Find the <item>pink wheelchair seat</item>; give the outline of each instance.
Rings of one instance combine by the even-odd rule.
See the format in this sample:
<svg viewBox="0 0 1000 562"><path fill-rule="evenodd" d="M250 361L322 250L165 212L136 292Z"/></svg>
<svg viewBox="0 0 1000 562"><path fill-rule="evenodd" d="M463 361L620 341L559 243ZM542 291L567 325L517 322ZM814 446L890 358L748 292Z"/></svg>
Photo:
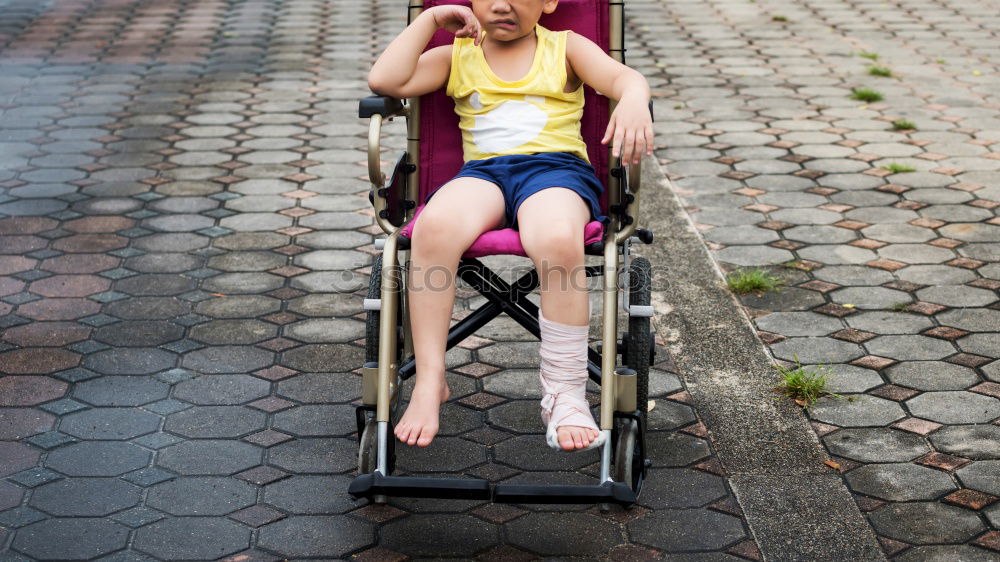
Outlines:
<svg viewBox="0 0 1000 562"><path fill-rule="evenodd" d="M479 236L461 257L466 258L482 257L493 255L510 255L527 256L521 243L518 231L511 228L505 228L488 231ZM603 224L598 221L591 221L584 227L584 244L588 245L602 239L603 233ZM414 218L399 231L400 235L406 238L412 238L412 234L417 218L425 205L421 205L415 211Z"/></svg>

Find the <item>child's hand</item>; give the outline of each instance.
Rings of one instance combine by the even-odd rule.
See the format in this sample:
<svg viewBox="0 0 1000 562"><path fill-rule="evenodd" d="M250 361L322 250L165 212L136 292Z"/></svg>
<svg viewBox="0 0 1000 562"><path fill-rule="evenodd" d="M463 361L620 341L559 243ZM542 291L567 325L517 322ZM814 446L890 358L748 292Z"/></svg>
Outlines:
<svg viewBox="0 0 1000 562"><path fill-rule="evenodd" d="M479 23L471 9L465 6L457 5L441 5L431 9L434 20L438 27L453 33L457 38L474 37L474 45L479 45L481 41L481 29Z"/></svg>
<svg viewBox="0 0 1000 562"><path fill-rule="evenodd" d="M651 116L645 104L631 102L627 98L623 98L616 107L610 118L607 130L601 143L606 144L612 140L612 154L617 158L620 154L623 165L639 163L644 151L647 156L651 156L653 151L653 132Z"/></svg>

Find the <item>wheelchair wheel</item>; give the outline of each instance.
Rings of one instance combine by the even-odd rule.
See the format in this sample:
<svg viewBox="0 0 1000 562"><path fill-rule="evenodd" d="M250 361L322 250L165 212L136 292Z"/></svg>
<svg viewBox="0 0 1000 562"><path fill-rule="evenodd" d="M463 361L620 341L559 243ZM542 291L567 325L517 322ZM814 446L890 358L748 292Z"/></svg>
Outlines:
<svg viewBox="0 0 1000 562"><path fill-rule="evenodd" d="M366 423L359 439L358 474L372 473L377 467L377 423L372 415ZM387 464L387 471L390 476L393 472L396 458L395 451L395 439L392 433L394 424L390 423L387 444L388 455ZM380 504L386 503L386 496L376 495L372 499L373 503Z"/></svg>
<svg viewBox="0 0 1000 562"><path fill-rule="evenodd" d="M613 460L613 479L617 482L627 483L633 491L638 491L641 482L644 460L638 445L639 433L639 427L634 419L623 419L618 426L618 437Z"/></svg>
<svg viewBox="0 0 1000 562"><path fill-rule="evenodd" d="M628 332L624 335L625 351L624 361L627 367L635 371L637 378L637 407L644 419L648 411L648 400L649 368L652 361L653 351L653 342L650 325L650 317L630 317L628 323ZM651 264L646 258L638 257L631 261L629 276L630 283L629 292L629 303L633 305L651 305Z"/></svg>
<svg viewBox="0 0 1000 562"><path fill-rule="evenodd" d="M380 311L374 310L367 311L366 322L365 353L365 362L378 362L380 321ZM369 288L367 296L368 299L381 299L381 282L382 256L377 256L372 264Z"/></svg>

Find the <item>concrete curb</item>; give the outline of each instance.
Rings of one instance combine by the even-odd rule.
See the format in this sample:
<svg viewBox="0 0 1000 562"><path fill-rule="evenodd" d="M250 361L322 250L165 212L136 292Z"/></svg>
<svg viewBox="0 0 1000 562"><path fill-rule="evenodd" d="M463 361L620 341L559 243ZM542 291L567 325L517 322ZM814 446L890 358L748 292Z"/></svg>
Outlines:
<svg viewBox="0 0 1000 562"><path fill-rule="evenodd" d="M663 336L698 411L711 431L714 446L765 560L886 560L885 555L839 474L823 464L826 454L803 413L788 400L777 400L772 390L777 380L770 355L734 296L726 289L721 271L714 262L660 167L649 159L643 169L643 206L647 211L641 224L655 232L654 245L636 247L636 253L648 257L654 267L654 327Z"/></svg>

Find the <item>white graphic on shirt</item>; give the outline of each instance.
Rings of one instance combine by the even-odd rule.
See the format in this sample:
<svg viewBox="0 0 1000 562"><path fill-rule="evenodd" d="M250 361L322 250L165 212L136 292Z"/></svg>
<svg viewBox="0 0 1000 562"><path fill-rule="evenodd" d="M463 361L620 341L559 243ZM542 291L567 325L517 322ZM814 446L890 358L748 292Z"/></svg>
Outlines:
<svg viewBox="0 0 1000 562"><path fill-rule="evenodd" d="M480 151L484 153L499 153L516 148L536 138L544 128L548 120L548 115L534 104L523 101L510 100L502 103L494 109L484 114L475 116L471 131L473 140ZM478 92L473 92L468 100L474 109L483 109ZM544 98L540 96L525 96L530 100L544 103Z"/></svg>

